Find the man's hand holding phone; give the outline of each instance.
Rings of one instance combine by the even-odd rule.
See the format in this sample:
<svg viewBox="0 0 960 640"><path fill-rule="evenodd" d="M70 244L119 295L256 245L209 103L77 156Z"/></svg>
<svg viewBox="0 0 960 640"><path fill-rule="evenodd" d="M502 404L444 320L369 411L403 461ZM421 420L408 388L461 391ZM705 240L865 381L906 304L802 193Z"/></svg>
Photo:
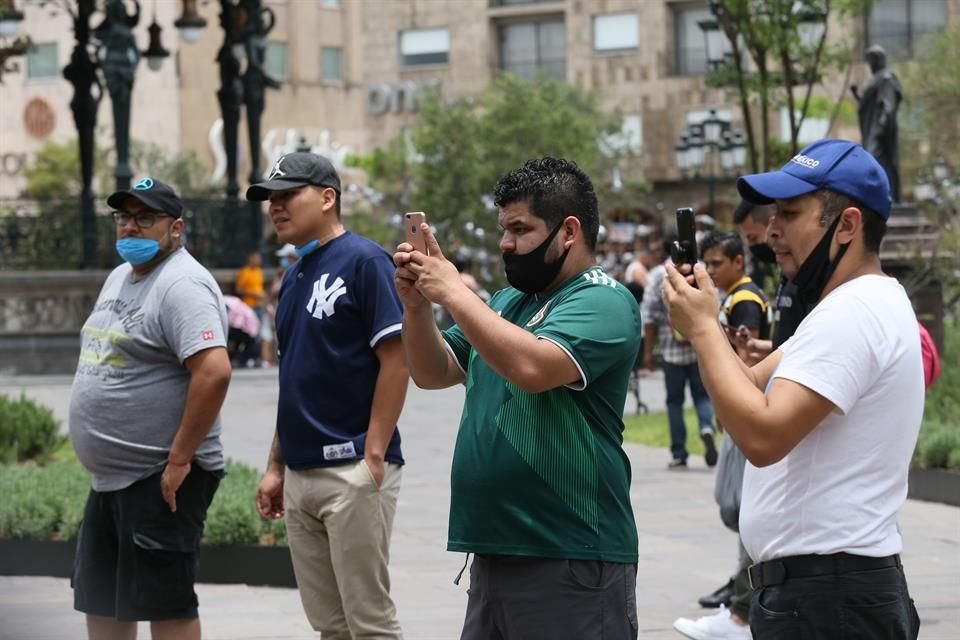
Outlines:
<svg viewBox="0 0 960 640"><path fill-rule="evenodd" d="M398 294L405 307L410 308L429 306L429 302L415 288L417 277L408 267L414 252L419 251L422 255L427 255L426 240L423 230L425 226L425 214L421 212L408 212L404 216L405 241L399 244L393 258L396 268L394 281Z"/></svg>

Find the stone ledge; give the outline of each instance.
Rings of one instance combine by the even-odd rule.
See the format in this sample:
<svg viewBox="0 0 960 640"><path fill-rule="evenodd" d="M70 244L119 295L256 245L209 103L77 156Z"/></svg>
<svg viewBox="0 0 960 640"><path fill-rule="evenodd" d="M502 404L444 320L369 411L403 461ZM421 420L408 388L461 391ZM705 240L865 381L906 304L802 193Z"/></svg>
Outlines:
<svg viewBox="0 0 960 640"><path fill-rule="evenodd" d="M941 469L911 469L909 473L909 483L908 498L922 501L937 502L953 506L960 506L960 472Z"/></svg>

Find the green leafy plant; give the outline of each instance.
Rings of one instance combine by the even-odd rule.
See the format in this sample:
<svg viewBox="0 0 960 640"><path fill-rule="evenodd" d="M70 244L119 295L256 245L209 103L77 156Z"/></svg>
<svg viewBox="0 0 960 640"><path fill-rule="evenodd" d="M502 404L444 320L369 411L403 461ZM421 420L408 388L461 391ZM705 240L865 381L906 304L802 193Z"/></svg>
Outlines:
<svg viewBox="0 0 960 640"><path fill-rule="evenodd" d="M90 484L89 477L83 468L74 461L52 463L42 468L32 464L0 466L0 492L5 497L0 503L0 538L56 539L72 539L76 537Z"/></svg>
<svg viewBox="0 0 960 640"><path fill-rule="evenodd" d="M0 538L71 540L76 538L90 486L89 473L62 446L54 455L55 461L43 467L35 464L0 465L0 494L5 497L0 503ZM203 543L211 545L250 544L286 544L286 529L282 521L264 521L255 510L254 497L260 476L258 471L249 466L228 460L227 472L208 510Z"/></svg>
<svg viewBox="0 0 960 640"><path fill-rule="evenodd" d="M59 436L59 425L51 410L36 403L24 395L14 400L0 393L0 463L20 462L30 460L45 462L63 441L63 437Z"/></svg>
<svg viewBox="0 0 960 640"><path fill-rule="evenodd" d="M260 472L249 466L229 460L226 468L227 474L221 484L208 511L203 540L204 544L215 545L273 543L286 540L286 530L279 531L278 521L267 521L262 519L256 510L254 498L260 478Z"/></svg>

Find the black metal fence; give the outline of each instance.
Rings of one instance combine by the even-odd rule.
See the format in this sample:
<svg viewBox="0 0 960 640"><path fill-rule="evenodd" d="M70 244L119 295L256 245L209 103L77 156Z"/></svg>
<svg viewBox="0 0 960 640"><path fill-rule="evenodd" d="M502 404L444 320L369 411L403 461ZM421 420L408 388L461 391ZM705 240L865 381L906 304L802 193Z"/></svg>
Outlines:
<svg viewBox="0 0 960 640"><path fill-rule="evenodd" d="M116 231L108 208L100 202L96 211L96 250L92 264L84 264L81 216L79 198L67 200L0 199L0 270L35 270L110 269L121 261L114 251ZM225 199L184 199L186 248L208 268L235 268L243 264L247 253L262 246L262 215L260 203L232 202Z"/></svg>

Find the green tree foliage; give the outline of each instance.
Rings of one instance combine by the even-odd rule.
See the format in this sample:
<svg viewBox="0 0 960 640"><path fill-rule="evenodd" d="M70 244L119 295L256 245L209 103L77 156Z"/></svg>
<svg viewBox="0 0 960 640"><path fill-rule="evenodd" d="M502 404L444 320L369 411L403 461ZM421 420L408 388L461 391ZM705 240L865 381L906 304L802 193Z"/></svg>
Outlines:
<svg viewBox="0 0 960 640"><path fill-rule="evenodd" d="M950 160L953 167L960 167L960 112L957 107L960 102L960 26L955 25L941 33L929 36L920 43L917 56L904 66L900 74L903 84L906 112L901 134L905 139L901 145L901 152L907 152L903 163L905 170L916 169L929 164L932 158L943 156ZM928 153L917 153L926 149Z"/></svg>
<svg viewBox="0 0 960 640"><path fill-rule="evenodd" d="M33 162L23 169L26 182L24 193L26 197L44 200L63 198L80 194L81 188L77 144L75 140L65 143L47 142L37 152Z"/></svg>
<svg viewBox="0 0 960 640"><path fill-rule="evenodd" d="M707 81L710 86L732 87L736 94L742 111L748 146L748 153L753 171L764 171L776 165L777 156L770 130L771 114L783 105L795 105L788 112L791 132L790 145L791 156L799 151L798 135L804 119L810 112L814 89L821 81L822 76L828 69L850 64L850 45L831 47L827 42L829 23L838 18L855 18L863 13L870 0L711 0L710 5L720 28L731 42L732 54L726 63L708 75ZM805 43L801 35L804 17L826 16L822 35L814 42Z"/></svg>
<svg viewBox="0 0 960 640"><path fill-rule="evenodd" d="M220 190L220 186L206 180L207 173L194 152L189 151L172 154L161 146L151 143L131 141L130 162L136 176L149 175L173 185L183 197L209 197ZM64 143L50 142L43 145L37 153L32 163L25 168L24 175L26 179L25 196L41 200L68 198L79 196L81 189L80 169L76 139ZM101 194L110 194L114 189L113 164L113 150L99 151L95 163L95 188Z"/></svg>
<svg viewBox="0 0 960 640"><path fill-rule="evenodd" d="M374 187L385 194L385 204L394 211L424 210L441 235L441 241L456 242L470 224L489 232L495 230L496 218L489 209L489 196L497 179L530 158L551 155L574 160L592 177L599 191L603 185L602 172L609 160L602 157L597 140L620 129L621 115L602 111L597 95L584 92L564 82L541 77L530 83L509 74L503 74L493 81L479 97L446 102L437 94L423 95L416 125L369 156L352 161L368 170Z"/></svg>

